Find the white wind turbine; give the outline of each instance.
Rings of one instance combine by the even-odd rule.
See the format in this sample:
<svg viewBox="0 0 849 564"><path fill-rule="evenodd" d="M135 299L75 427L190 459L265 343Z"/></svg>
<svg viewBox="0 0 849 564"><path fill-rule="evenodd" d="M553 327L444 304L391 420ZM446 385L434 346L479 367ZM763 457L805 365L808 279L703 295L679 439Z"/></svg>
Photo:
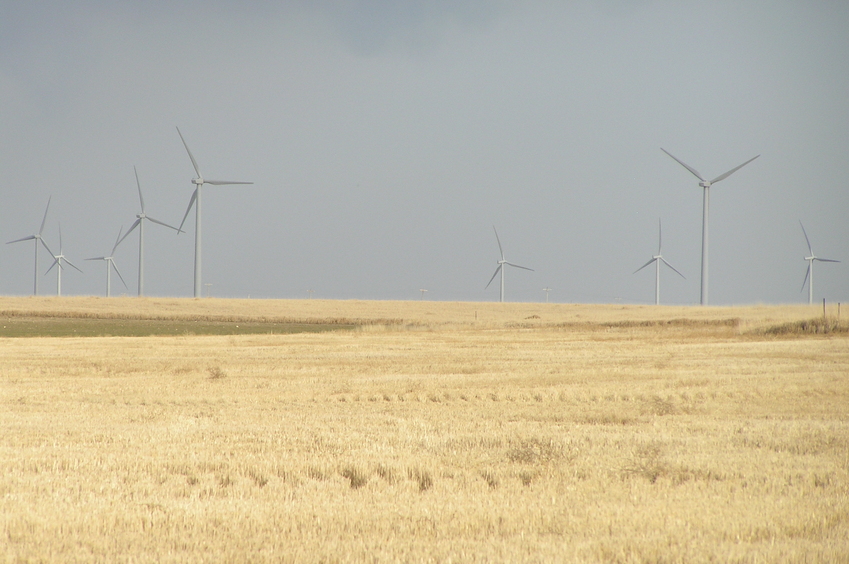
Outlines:
<svg viewBox="0 0 849 564"><path fill-rule="evenodd" d="M801 226L806 239L810 254L804 259L809 262L808 266L801 290L804 290L805 285L807 282L809 289L809 305L813 303L813 265L814 261L827 262L841 262L838 260L821 258L816 256L812 251L812 247L804 227L800 220L800 226Z"/></svg>
<svg viewBox="0 0 849 564"><path fill-rule="evenodd" d="M52 197L49 197L41 225L38 232L36 234L26 237L8 242L8 244L30 240L34 240L35 244L34 284L33 295L38 295L38 259L39 243L53 256L53 254L42 237L42 233L45 225L48 210L49 210L50 201Z"/></svg>
<svg viewBox="0 0 849 564"><path fill-rule="evenodd" d="M487 285L485 289L489 286L499 272L501 272L500 297L500 302L504 302L504 266L506 265L531 271L533 271L533 269L507 262L504 257L503 249L501 245L500 240L494 226L493 225L499 248L501 257L498 263L498 267Z"/></svg>
<svg viewBox="0 0 849 564"><path fill-rule="evenodd" d="M145 205L136 168L134 165L134 169L140 201L141 211L137 216L137 219L116 245L120 244L136 227L139 227L139 258L138 281L138 296L144 296L144 226L145 220L173 229L179 233L183 231L182 230L146 215L145 210Z"/></svg>
<svg viewBox="0 0 849 564"><path fill-rule="evenodd" d="M661 150L687 169L700 180L699 186L703 187L703 212L702 245L701 280L700 301L701 305L708 305L708 228L709 206L709 190L712 184L721 181L760 156L759 154L740 165L709 181L700 175L696 170L674 156L663 148Z"/></svg>
<svg viewBox="0 0 849 564"><path fill-rule="evenodd" d="M681 273L662 257L662 231L661 222L659 218L659 246L657 255L654 255L651 260L650 260L634 272L634 274L653 263L655 263L656 269L656 299L655 304L660 305L660 263L662 262L667 266L677 273L683 278L686 278Z"/></svg>
<svg viewBox="0 0 849 564"><path fill-rule="evenodd" d="M195 160L182 135L178 127L177 129L180 137L186 149L197 175L192 181L196 186L179 228L180 232L187 216L193 205L195 205L196 213L195 247L194 270L194 297L201 297L201 230L202 188L204 184L219 185L250 184L254 182L214 180L204 179Z"/></svg>
<svg viewBox="0 0 849 564"><path fill-rule="evenodd" d="M128 288L114 261L114 254L117 247L120 243L122 239L121 235L122 227L119 230L118 236L109 256L104 256L85 259L86 260L102 260L106 262L106 297L111 297L111 271L113 268L118 275L125 287Z"/></svg>
<svg viewBox="0 0 849 564"><path fill-rule="evenodd" d="M77 270L82 273L80 269L64 256L62 249L62 242L61 225L59 225L59 238L60 246L58 255L54 255L54 261L50 268L45 272L45 276L54 266L58 265L57 272L57 296L61 296L61 287L62 271L64 267L62 263L65 262Z"/></svg>

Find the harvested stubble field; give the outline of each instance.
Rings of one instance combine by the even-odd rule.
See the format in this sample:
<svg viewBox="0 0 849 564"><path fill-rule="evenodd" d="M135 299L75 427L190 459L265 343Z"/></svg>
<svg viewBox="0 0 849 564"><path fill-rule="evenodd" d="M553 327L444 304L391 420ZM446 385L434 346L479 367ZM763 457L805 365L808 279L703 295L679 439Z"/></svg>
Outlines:
<svg viewBox="0 0 849 564"><path fill-rule="evenodd" d="M404 302L53 298L0 298L0 549L5 561L310 562L384 561L481 562L848 562L849 546L849 337L846 323L822 322L822 310L805 306L726 308ZM87 327L86 336L31 336L52 324Z"/></svg>

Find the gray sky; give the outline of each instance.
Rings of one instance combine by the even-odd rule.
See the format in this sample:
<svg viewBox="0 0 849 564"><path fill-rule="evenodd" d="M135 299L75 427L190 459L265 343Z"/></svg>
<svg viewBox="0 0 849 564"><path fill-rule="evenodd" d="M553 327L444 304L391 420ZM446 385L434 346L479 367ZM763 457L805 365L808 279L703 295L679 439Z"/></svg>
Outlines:
<svg viewBox="0 0 849 564"><path fill-rule="evenodd" d="M544 301L547 286L551 301L654 303L654 268L631 274L656 253L658 217L663 219L663 254L687 279L662 270L661 300L684 305L699 301L702 195L696 178L659 150L663 147L711 179L760 153L761 157L711 189L710 304L805 302L806 244L798 221L804 222L816 254L844 262L815 265L815 300L849 301L849 2L531 2L378 0L265 2L7 1L0 4L0 232L3 242L31 235L38 229L49 196L53 197L43 236L55 252L61 223L64 254L85 272L64 270L63 295L105 295L105 263L83 260L109 253L120 227L127 229L140 211L132 166L139 170L148 216L179 225L192 194L194 170L174 127L179 126L206 177L250 181L255 185L204 187L203 278L213 296L272 298L315 298L418 299L424 287L429 300L497 301L498 280L484 290L499 257L492 225L497 227L507 260L536 270L507 270L506 296L509 301ZM149 223L146 230L145 285L148 296L193 295L194 212L183 235ZM28 295L33 283L33 243L0 245L0 294ZM113 294L137 293L138 239L136 230L114 254L129 290L113 275ZM56 276L46 252L40 254L40 294L56 293Z"/></svg>

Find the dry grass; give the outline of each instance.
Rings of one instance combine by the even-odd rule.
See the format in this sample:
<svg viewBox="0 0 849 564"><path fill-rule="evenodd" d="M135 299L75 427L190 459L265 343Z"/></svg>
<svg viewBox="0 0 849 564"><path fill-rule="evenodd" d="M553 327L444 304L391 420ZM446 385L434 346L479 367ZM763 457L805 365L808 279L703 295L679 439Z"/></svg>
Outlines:
<svg viewBox="0 0 849 564"><path fill-rule="evenodd" d="M2 315L102 316L129 319L241 318L353 321L364 330L280 335L0 339L0 552L6 561L308 561L840 562L849 561L849 340L846 333L770 332L770 328L816 318L816 307L672 308L538 304L452 304L409 302L162 300L2 298Z"/></svg>

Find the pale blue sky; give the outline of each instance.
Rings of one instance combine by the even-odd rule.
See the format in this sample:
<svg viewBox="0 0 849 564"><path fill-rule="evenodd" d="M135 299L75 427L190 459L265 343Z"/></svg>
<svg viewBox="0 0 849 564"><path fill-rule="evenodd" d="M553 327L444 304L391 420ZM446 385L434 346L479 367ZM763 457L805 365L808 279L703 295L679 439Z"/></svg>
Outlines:
<svg viewBox="0 0 849 564"><path fill-rule="evenodd" d="M553 302L654 302L654 270L631 274L657 251L657 218L663 219L664 256L688 278L662 272L661 301L686 305L699 300L702 194L695 177L660 151L665 148L710 179L760 153L759 158L711 189L710 303L802 303L807 249L798 221L804 222L816 254L844 262L816 265L815 300L849 301L849 4L842 2L420 2L416 1L262 2L27 2L11 0L0 7L0 239L7 242L36 232L49 196L53 197L44 236L56 251L61 221L64 253L85 272L65 271L63 294L104 295L104 264L82 260L109 253L119 227L129 228L139 210L133 168L138 167L149 215L178 225L191 196L194 172L175 129L179 126L206 177L255 181L254 186L205 186L203 276L213 296L292 298L316 298L419 299L421 287L432 300L497 301L497 283L484 290L499 257L492 226L496 225L508 260L536 271L508 270L505 296L511 301L544 301L547 286ZM191 296L194 219L191 215L182 236L150 224L146 233L146 294ZM0 246L0 294L27 295L32 291L32 242ZM133 233L114 255L129 290L113 275L113 294L136 293L138 237ZM56 293L54 271L39 280L41 293ZM40 274L51 265L42 252Z"/></svg>

